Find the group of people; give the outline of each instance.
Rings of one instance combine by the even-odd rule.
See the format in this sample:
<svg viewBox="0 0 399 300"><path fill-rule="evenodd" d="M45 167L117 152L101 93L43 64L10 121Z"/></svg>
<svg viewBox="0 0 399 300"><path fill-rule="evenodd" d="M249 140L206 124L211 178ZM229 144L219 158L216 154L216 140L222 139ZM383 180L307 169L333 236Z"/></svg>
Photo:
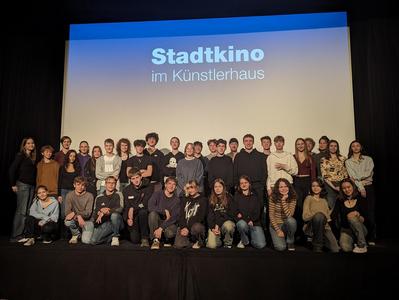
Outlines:
<svg viewBox="0 0 399 300"><path fill-rule="evenodd" d="M71 244L81 243L92 244L110 243L117 247L121 236L128 238L132 243L158 250L161 245L179 248L222 247L231 248L235 243L239 249L251 246L258 249L266 247L266 241L270 239L274 248L279 251L295 251L295 244L307 241L311 242L313 251L322 252L325 248L334 253L340 250L347 252L366 253L368 245L374 245L376 236L374 211L375 197L373 185L373 160L364 154L362 144L356 140L350 144L348 158L341 155L338 142L323 136L319 139L319 152L314 154L315 141L310 138L295 140L295 154L284 151L285 138L277 135L273 140L267 136L261 137L262 153L254 148L254 135L246 134L243 138L243 148L239 151L239 139L209 139L208 144L210 155L202 156L202 142L186 143L183 153L179 151L180 139L174 136L170 140L171 151L166 154L156 148L159 138L157 133L148 133L143 141L139 139L133 142L136 155L132 155L132 145L129 139L121 138L116 145L110 137L104 141L104 147L94 146L90 155L88 141L79 142L79 152L70 149L72 141L68 136L61 137L61 150L55 154L51 145L41 147L40 152L42 157L39 162L34 140L30 137L23 139L20 149L9 170L12 189L17 195L17 204L10 241L20 242L27 246L33 245L39 237L46 244L59 237L69 240ZM275 151L270 151L274 141ZM226 154L227 144L231 151Z"/></svg>

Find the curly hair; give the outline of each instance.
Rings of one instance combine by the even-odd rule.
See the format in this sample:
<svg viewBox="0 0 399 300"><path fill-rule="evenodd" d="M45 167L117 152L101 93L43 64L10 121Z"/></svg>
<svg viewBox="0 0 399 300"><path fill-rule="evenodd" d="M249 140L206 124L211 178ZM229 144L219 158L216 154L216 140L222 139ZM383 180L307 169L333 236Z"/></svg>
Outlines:
<svg viewBox="0 0 399 300"><path fill-rule="evenodd" d="M281 178L277 180L274 186L272 191L271 200L275 203L276 203L281 200L282 196L280 192L279 191L279 186L281 182L285 183L289 189L287 202L291 202L296 200L296 193L292 185L288 180L284 178Z"/></svg>

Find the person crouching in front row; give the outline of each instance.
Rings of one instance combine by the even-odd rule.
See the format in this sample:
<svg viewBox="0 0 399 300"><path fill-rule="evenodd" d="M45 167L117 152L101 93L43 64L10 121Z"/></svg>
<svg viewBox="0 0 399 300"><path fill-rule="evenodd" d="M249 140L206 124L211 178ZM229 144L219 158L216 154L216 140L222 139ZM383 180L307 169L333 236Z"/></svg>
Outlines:
<svg viewBox="0 0 399 300"><path fill-rule="evenodd" d="M112 176L108 176L105 180L105 191L96 197L92 219L94 223L94 231L91 240L91 244L95 245L98 244L111 242L111 246L119 246L119 241L120 231L123 227L123 222L121 214L123 210L123 197L122 193L116 191L116 187L117 179Z"/></svg>

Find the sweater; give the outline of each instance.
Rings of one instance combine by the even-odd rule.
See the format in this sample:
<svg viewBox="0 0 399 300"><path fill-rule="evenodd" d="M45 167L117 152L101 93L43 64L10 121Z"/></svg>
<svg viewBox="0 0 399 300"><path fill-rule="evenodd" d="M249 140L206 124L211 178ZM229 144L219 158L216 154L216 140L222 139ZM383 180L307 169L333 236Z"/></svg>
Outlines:
<svg viewBox="0 0 399 300"><path fill-rule="evenodd" d="M36 179L36 170L35 161L34 161L28 157L23 153L19 152L16 155L14 160L11 165L9 169L9 177L11 186L15 186L17 181L34 186Z"/></svg>
<svg viewBox="0 0 399 300"><path fill-rule="evenodd" d="M150 153L146 148L144 151L144 155L146 155L151 156L153 169L151 179L152 182L161 182L163 178L163 172L164 154L158 149L157 149L152 153Z"/></svg>
<svg viewBox="0 0 399 300"><path fill-rule="evenodd" d="M234 163L234 184L237 185L239 184L239 177L243 175L247 175L250 179L252 184L259 184L265 186L267 175L266 158L264 154L255 149L248 153L245 149L241 149L241 151L235 156Z"/></svg>
<svg viewBox="0 0 399 300"><path fill-rule="evenodd" d="M234 195L234 209L233 207L234 214L234 218L236 222L243 220L248 223L249 221L253 221L254 226L259 226L261 225L260 221L260 217L261 211L258 198L252 191L249 195L245 195L239 192ZM242 215L240 219L238 216L238 213Z"/></svg>
<svg viewBox="0 0 399 300"><path fill-rule="evenodd" d="M122 161L120 157L114 154L112 163L113 171L109 172L105 171L105 163L104 156L102 156L96 160L96 178L98 179L96 185L97 183L97 190L99 190L102 185L105 185L105 179L109 176L113 176L117 179L118 179Z"/></svg>
<svg viewBox="0 0 399 300"><path fill-rule="evenodd" d="M289 202L278 199L276 204L273 199L269 199L269 213L270 223L273 229L276 231L280 230L280 227L288 217L292 217L294 215L296 204L296 200L292 200Z"/></svg>
<svg viewBox="0 0 399 300"><path fill-rule="evenodd" d="M88 192L84 192L83 194L79 195L74 192L76 191L71 191L66 195L65 204L65 216L74 211L75 215L79 215L85 220L89 220L92 214L93 209L94 199L92 194Z"/></svg>
<svg viewBox="0 0 399 300"><path fill-rule="evenodd" d="M169 226L178 222L180 213L180 199L174 194L173 196L169 197L166 196L164 190L154 192L148 202L148 206L149 212L153 211L158 213L163 221L160 225L161 228L165 229ZM165 210L168 210L171 216L170 219L166 220Z"/></svg>
<svg viewBox="0 0 399 300"><path fill-rule="evenodd" d="M304 200L302 217L305 222L309 222L313 217L315 214L320 213L324 214L328 222L332 221L331 220L331 212L329 208L327 200L323 198L316 198L312 195L308 195ZM326 225L326 229L327 229L331 228L330 227L328 223ZM308 226L307 227L305 223L304 229L304 233L305 232Z"/></svg>
<svg viewBox="0 0 399 300"><path fill-rule="evenodd" d="M81 168L81 172L80 176L84 176L84 171L86 163L91 159L91 156L87 154L86 156L85 154L85 156L80 153L78 153L77 156Z"/></svg>
<svg viewBox="0 0 399 300"><path fill-rule="evenodd" d="M94 220L96 219L99 211L103 208L110 208L110 214L108 217L113 213L117 213L121 214L123 210L124 201L122 193L115 191L111 194L107 196L106 191L104 191L104 193L97 196L95 200L95 204L93 213L92 218Z"/></svg>
<svg viewBox="0 0 399 300"><path fill-rule="evenodd" d="M184 197L180 207L180 216L179 225L180 229L186 228L190 230L193 224L198 223L205 224L207 211L208 207L208 201L206 197L200 195L192 199L191 195L188 197Z"/></svg>
<svg viewBox="0 0 399 300"><path fill-rule="evenodd" d="M178 181L177 190L177 195L181 195L184 190L184 187L187 182L191 180L196 180L199 185L199 189L202 193L203 189L203 181L202 183L204 169L202 164L200 160L196 158L192 159L193 160L182 159L177 166L176 171L176 177Z"/></svg>
<svg viewBox="0 0 399 300"><path fill-rule="evenodd" d="M228 198L227 207L223 206L224 205L218 203L214 205L209 204L207 222L208 220L208 225L210 229L212 229L217 225L221 228L224 222L228 221L229 220L233 221L234 219L234 208L232 198L228 193L227 196L227 200Z"/></svg>
<svg viewBox="0 0 399 300"><path fill-rule="evenodd" d="M37 167L37 171L36 186L43 185L47 187L49 196L50 195L58 195L58 181L60 165L55 161L51 160L47 163L45 163L43 159L38 163Z"/></svg>
<svg viewBox="0 0 399 300"><path fill-rule="evenodd" d="M53 197L49 197L51 202L46 208L43 208L41 204L41 200L40 200L36 198L33 202L31 206L29 211L29 215L39 220L43 220L46 223L51 221L56 222L58 221L59 213L59 205L58 201L54 198ZM58 165L59 167L58 163L54 162Z"/></svg>
<svg viewBox="0 0 399 300"><path fill-rule="evenodd" d="M337 201L338 207L338 211L340 219L340 223L341 227L345 229L349 229L350 227L347 216L350 212L356 211L360 213L360 217L361 215L364 219L364 222L368 221L367 220L367 205L366 200L360 197L358 197L356 203L353 207L349 208L345 206L344 201Z"/></svg>
<svg viewBox="0 0 399 300"><path fill-rule="evenodd" d="M293 155L288 152L285 151L281 152L273 152L268 156L267 161L268 175L266 188L271 190L278 179L283 178L287 179L291 183L293 183L293 179L292 176L298 174L298 166L296 161ZM279 170L275 167L276 163L286 164L288 167L287 171L283 169Z"/></svg>
<svg viewBox="0 0 399 300"><path fill-rule="evenodd" d="M137 188L131 184L125 187L122 193L124 198L124 211L123 216L126 221L128 217L128 212L130 208L133 208L134 216L138 214L138 209L148 209L148 201L151 197L153 192L153 187L148 181L148 179L143 179L141 185Z"/></svg>
<svg viewBox="0 0 399 300"><path fill-rule="evenodd" d="M225 182L226 188L229 191L232 186L234 185L233 180L233 163L231 158L225 155L221 156L216 156L212 158L209 162L207 166L208 172L208 182L210 187L212 187L213 183L216 179L221 178Z"/></svg>

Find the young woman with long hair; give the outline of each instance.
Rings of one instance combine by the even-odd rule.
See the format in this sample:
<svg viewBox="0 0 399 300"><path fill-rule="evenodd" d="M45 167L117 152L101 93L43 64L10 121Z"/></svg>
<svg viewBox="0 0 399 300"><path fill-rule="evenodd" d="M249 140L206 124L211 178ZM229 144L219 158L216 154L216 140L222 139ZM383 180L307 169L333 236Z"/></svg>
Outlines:
<svg viewBox="0 0 399 300"><path fill-rule="evenodd" d="M11 165L9 171L9 178L13 192L16 193L16 199L17 203L15 212L10 241L21 241L24 229L25 219L27 215L33 199L36 179L36 147L33 138L27 137L22 140L19 151L16 155L14 160Z"/></svg>
<svg viewBox="0 0 399 300"><path fill-rule="evenodd" d="M92 193L94 198L97 196L97 190L96 186L97 180L95 170L96 172L96 160L103 155L102 150L100 146L94 146L92 149L92 153L91 158L86 164L84 170L84 176L87 182L87 185L86 190L91 193Z"/></svg>
<svg viewBox="0 0 399 300"><path fill-rule="evenodd" d="M232 198L228 192L225 184L223 180L219 178L214 180L212 191L209 200L208 219L207 217L209 229L206 247L214 249L222 245L222 237L223 241L224 247L228 248L232 248L233 237L235 229L235 225L233 215L234 214L233 209Z"/></svg>
<svg viewBox="0 0 399 300"><path fill-rule="evenodd" d="M131 142L126 138L122 138L117 142L116 149L117 153L120 158L121 158L122 162L119 175L119 182L120 180L119 190L122 191L128 184L129 186L129 179L127 175L127 165L128 159L132 156L131 153Z"/></svg>

